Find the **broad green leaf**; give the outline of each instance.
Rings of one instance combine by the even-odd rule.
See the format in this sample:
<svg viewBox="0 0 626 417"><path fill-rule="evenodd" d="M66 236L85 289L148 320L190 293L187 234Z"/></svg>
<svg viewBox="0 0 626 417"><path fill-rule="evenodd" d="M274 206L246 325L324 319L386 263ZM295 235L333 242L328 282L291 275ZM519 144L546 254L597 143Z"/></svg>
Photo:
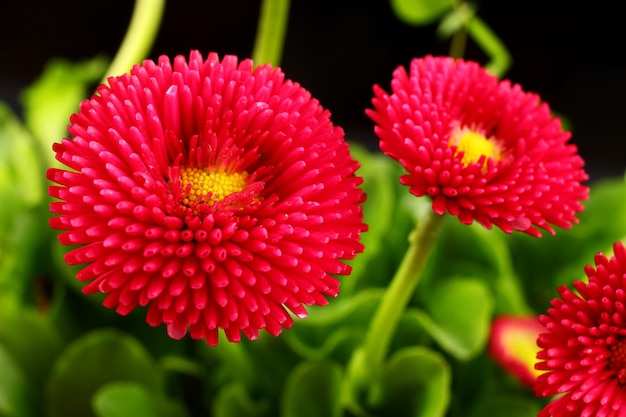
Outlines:
<svg viewBox="0 0 626 417"><path fill-rule="evenodd" d="M432 287L438 285L443 277L454 276L464 276L479 277L490 289L494 297L496 311L500 314L527 314L532 311L527 302L524 291L524 285L514 269L510 249L506 242L511 236L498 229L488 230L476 223L470 226L462 224L456 219L450 216L445 220L438 236L438 240L425 270L416 296L424 303L430 298Z"/></svg>
<svg viewBox="0 0 626 417"><path fill-rule="evenodd" d="M297 321L293 328L283 336L287 344L297 353L308 359L326 359L330 358L342 361L347 360L355 348L361 344L369 323L382 295L382 289L368 289L360 292L351 297L339 298L327 306L319 308L310 308L309 315L305 320Z"/></svg>
<svg viewBox="0 0 626 417"><path fill-rule="evenodd" d="M421 346L417 346L399 350L391 356L380 381L372 389L369 403L376 416L383 417L444 417L450 401L451 375L449 364L439 353Z"/></svg>
<svg viewBox="0 0 626 417"><path fill-rule="evenodd" d="M282 408L281 417L342 417L342 409L340 401L341 383L341 368L338 363L327 361L310 361L299 364L292 372L286 382L282 399Z"/></svg>
<svg viewBox="0 0 626 417"><path fill-rule="evenodd" d="M398 18L406 24L415 25L425 25L433 22L441 17L445 13L454 7L455 0L391 0L391 5L394 12Z"/></svg>
<svg viewBox="0 0 626 417"><path fill-rule="evenodd" d="M33 388L28 382L26 375L14 358L4 346L0 343L0 416L5 417L38 417L37 413L35 409L36 400Z"/></svg>
<svg viewBox="0 0 626 417"><path fill-rule="evenodd" d="M342 280L342 296L357 292L364 288L386 286L407 244L408 229L412 227L413 221L405 209L399 203L400 197L409 192L399 187L399 178L402 172L400 165L391 159L379 153L373 153L358 145L351 143L351 153L361 166L357 173L364 178L362 187L367 196L363 206L364 222L368 225L368 229L360 238L366 250L349 263L353 268L351 275L346 277Z"/></svg>
<svg viewBox="0 0 626 417"><path fill-rule="evenodd" d="M556 293L556 286L564 284L571 284L574 280L585 279L584 266L593 263L594 256L599 252L610 252L614 242L622 240L626 237L626 185L622 178L611 178L598 181L591 185L590 198L585 205L585 210L579 214L580 223L573 226L571 230L557 229L554 236L548 234L539 239L520 234L514 235L507 239L515 269L524 284L528 299L538 311L544 310Z"/></svg>
<svg viewBox="0 0 626 417"><path fill-rule="evenodd" d="M62 59L51 60L46 66L40 78L26 89L21 97L26 124L29 129L40 142L42 149L46 149L46 165L51 166L57 165L51 147L53 142L57 142L67 135L66 127L69 123L70 115L78 110L80 102L90 94L89 90L101 77L104 72L108 61L102 57L96 57L89 60L75 63Z"/></svg>
<svg viewBox="0 0 626 417"><path fill-rule="evenodd" d="M84 417L95 416L91 404L93 395L105 384L117 381L134 381L154 390L162 389L162 378L152 358L141 343L130 335L111 329L100 329L89 333L71 343L62 353L55 363L52 373L48 381L47 402L49 417Z"/></svg>
<svg viewBox="0 0 626 417"><path fill-rule="evenodd" d="M113 382L103 386L98 390L93 398L93 406L95 414L99 417L183 417L187 415L183 407L179 404L169 399L163 394L154 391L147 388L143 385L135 382Z"/></svg>
<svg viewBox="0 0 626 417"><path fill-rule="evenodd" d="M43 166L37 146L31 135L13 113L7 104L0 100L0 189L5 190L10 189L20 208L36 206L42 202L44 197Z"/></svg>
<svg viewBox="0 0 626 417"><path fill-rule="evenodd" d="M43 382L50 372L53 361L59 354L61 350L61 340L56 331L45 317L35 315L33 311L21 310L10 314L0 314L0 343L12 356L32 386L39 391L43 388Z"/></svg>
<svg viewBox="0 0 626 417"><path fill-rule="evenodd" d="M493 308L492 296L484 283L475 279L457 278L443 281L440 285L433 287L429 295L430 301L426 307L428 314L420 314L420 319L424 327L443 349L458 359L463 360L469 359L480 352L484 347L488 339Z"/></svg>
<svg viewBox="0 0 626 417"><path fill-rule="evenodd" d="M43 182L43 165L32 137L6 104L0 101L0 268L0 312L15 311L27 295L38 265L33 259L43 240L49 235L43 205L45 190Z"/></svg>
<svg viewBox="0 0 626 417"><path fill-rule="evenodd" d="M213 404L211 415L215 417L259 417L264 415L265 405L256 403L250 396L244 385L238 382L233 382L220 389L216 398Z"/></svg>

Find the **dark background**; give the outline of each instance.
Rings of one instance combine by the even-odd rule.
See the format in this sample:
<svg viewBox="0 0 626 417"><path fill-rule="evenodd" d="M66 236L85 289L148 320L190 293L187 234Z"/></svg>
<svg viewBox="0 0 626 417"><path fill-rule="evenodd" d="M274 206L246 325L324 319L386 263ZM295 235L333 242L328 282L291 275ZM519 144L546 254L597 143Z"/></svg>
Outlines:
<svg viewBox="0 0 626 417"><path fill-rule="evenodd" d="M578 145L592 179L622 174L626 166L626 71L624 67L625 40L623 16L605 2L598 2L594 9L589 2L527 0L523 1L485 1L476 2L478 14L500 37L507 46L513 58L513 65L505 76L528 91L536 92L571 123L574 143ZM387 89L394 67L408 65L412 57L428 54L447 54L450 42L436 38L436 25L409 27L394 16L387 0L292 0L289 25L282 66L288 77L301 83L333 113L333 122L345 128L348 139L361 141L375 148L377 141L372 131L372 124L362 111L370 105L372 83L379 83ZM112 57L123 38L133 7L132 0L28 2L0 0L0 99L8 101L19 111L18 92L37 77L48 59L57 56L77 60L103 53ZM246 57L251 54L261 0L170 0L151 56L188 54L190 49L200 49L205 56L209 51ZM470 40L465 57L485 64L486 58Z"/></svg>

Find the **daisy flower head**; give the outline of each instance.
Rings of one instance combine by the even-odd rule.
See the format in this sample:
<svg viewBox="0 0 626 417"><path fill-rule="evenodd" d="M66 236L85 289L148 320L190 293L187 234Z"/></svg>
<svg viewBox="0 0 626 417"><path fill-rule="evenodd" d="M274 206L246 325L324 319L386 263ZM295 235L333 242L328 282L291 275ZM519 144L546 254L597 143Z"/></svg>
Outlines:
<svg viewBox="0 0 626 417"><path fill-rule="evenodd" d="M426 57L412 60L408 74L404 67L397 68L392 75L391 94L374 85L373 109L367 109L366 113L376 124L375 131L380 140L380 148L388 156L400 162L407 172L400 180L414 195L432 197L432 209L439 214L450 213L466 224L477 222L490 229L494 225L509 233L515 230L539 237L542 229L554 234L553 226L568 228L578 220L574 215L584 209L580 201L588 198L588 188L580 183L588 178L583 168L584 164L574 145L568 143L570 133L563 130L559 119L552 116L549 108L537 95L524 92L519 85L513 85L508 81L500 81L476 63L448 57Z"/></svg>
<svg viewBox="0 0 626 417"><path fill-rule="evenodd" d="M141 305L146 307L146 320L151 326L166 325L169 336L178 339L187 334L215 346L221 328L230 341L239 341L242 333L249 339L255 339L262 328L274 336L293 324L292 315L306 317L305 305L323 305L340 290L337 276L351 273L345 262L363 250L359 235L364 229L361 204L365 197L359 186L363 180L355 174L359 164L351 157L342 129L331 122L330 115L301 85L286 79L282 70L266 65L255 67L252 61L210 53L206 59L196 50L188 57L149 59L133 67L129 74L111 78L70 117L69 136L53 146L57 159L67 167L49 169L47 176L53 183L48 192L58 200L51 204L51 211L60 215L50 220L51 227L64 231L58 236L62 244L77 245L64 256L67 264L85 264L76 277L85 282L84 293L107 293L104 305L124 315Z"/></svg>
<svg viewBox="0 0 626 417"><path fill-rule="evenodd" d="M538 376L534 389L536 395L542 397L559 395L539 413L539 417L557 416L562 417L614 417L626 415L626 251L622 243L615 243L613 256L609 258L601 253L595 257L595 267L587 266L585 271L589 282L578 281L574 283L575 293L566 286L558 287L559 297L552 300L550 309L538 318L545 328L536 341L540 349L536 369L546 372Z"/></svg>

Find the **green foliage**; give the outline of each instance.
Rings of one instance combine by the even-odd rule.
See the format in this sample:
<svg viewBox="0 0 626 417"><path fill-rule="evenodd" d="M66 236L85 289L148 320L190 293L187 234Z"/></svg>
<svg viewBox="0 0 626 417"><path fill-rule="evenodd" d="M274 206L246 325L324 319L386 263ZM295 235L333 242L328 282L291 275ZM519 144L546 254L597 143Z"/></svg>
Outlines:
<svg viewBox="0 0 626 417"><path fill-rule="evenodd" d="M56 165L51 148L52 141L58 141L67 135L68 116L78 110L78 104L88 95L89 87L93 87L103 74L108 61L102 57L96 57L86 61L75 63L62 59L55 59L48 63L39 79L25 90L22 95L22 101L26 126L38 141L42 149L46 151L46 166L52 166Z"/></svg>
<svg viewBox="0 0 626 417"><path fill-rule="evenodd" d="M342 368L340 364L327 361L310 361L301 363L294 368L286 382L285 389L282 398L282 409L281 416L286 417L339 417L343 415L340 397L342 378Z"/></svg>
<svg viewBox="0 0 626 417"><path fill-rule="evenodd" d="M461 360L466 360L482 351L486 344L489 333L493 308L493 302L488 287L479 279L459 278L444 280L430 292L426 308L429 314L422 312L418 316L423 326L432 336L435 341L448 353Z"/></svg>
<svg viewBox="0 0 626 417"><path fill-rule="evenodd" d="M48 412L50 417L81 417L96 416L92 406L94 395L106 384L118 381L134 381L149 389L157 391L163 388L162 377L152 358L140 342L131 336L112 329L103 329L91 332L69 344L55 362L53 369L48 380L47 395ZM109 392L105 397L105 410L111 400ZM102 405L103 398L97 404Z"/></svg>
<svg viewBox="0 0 626 417"><path fill-rule="evenodd" d="M161 394L150 389L141 384L134 382L112 382L101 387L96 393L93 398L93 408L97 417L184 417L187 415L181 405L169 400Z"/></svg>
<svg viewBox="0 0 626 417"><path fill-rule="evenodd" d="M425 347L417 346L402 349L392 355L379 383L374 386L370 401L378 416L385 417L443 417L446 413L450 397L451 375L449 366L445 359L440 354Z"/></svg>
<svg viewBox="0 0 626 417"><path fill-rule="evenodd" d="M447 0L390 0L392 9L398 19L409 25L420 26L440 21L437 31L438 36L443 39L453 38L450 55L456 57L462 57L465 46L465 37L467 36L476 43L490 59L485 65L486 69L493 74L500 77L507 71L511 64L512 59L505 45L486 23L479 18L470 4L463 1Z"/></svg>
<svg viewBox="0 0 626 417"><path fill-rule="evenodd" d="M33 260L41 246L40 233L50 235L41 209L44 199L43 166L33 138L5 103L0 102L0 202L0 274L0 312L14 310L29 296L28 292L33 276L36 272L36 266Z"/></svg>
<svg viewBox="0 0 626 417"><path fill-rule="evenodd" d="M34 407L32 386L29 383L25 374L5 347L0 345L0 375L0 416L7 417L33 417L37 415Z"/></svg>

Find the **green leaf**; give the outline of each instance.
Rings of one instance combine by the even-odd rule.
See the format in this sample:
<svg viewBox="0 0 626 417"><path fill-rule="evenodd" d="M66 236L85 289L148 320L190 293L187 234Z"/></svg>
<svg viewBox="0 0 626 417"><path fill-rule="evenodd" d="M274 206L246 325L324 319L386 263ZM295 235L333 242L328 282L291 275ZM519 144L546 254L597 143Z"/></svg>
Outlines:
<svg viewBox="0 0 626 417"><path fill-rule="evenodd" d="M21 99L23 105L26 124L29 129L40 142L43 149L48 150L46 160L48 166L57 165L51 147L53 141L58 141L67 134L66 128L69 122L70 115L78 110L79 104L88 94L88 89L100 79L106 68L107 60L102 57L96 57L89 60L75 63L62 59L51 60L46 66L40 78L23 92Z"/></svg>
<svg viewBox="0 0 626 417"><path fill-rule="evenodd" d="M43 166L35 143L31 135L5 102L0 101L0 189L10 191L20 208L36 206L43 201L44 194L43 171Z"/></svg>
<svg viewBox="0 0 626 417"><path fill-rule="evenodd" d="M53 361L61 351L61 341L59 335L46 318L35 315L33 311L22 310L9 314L0 314L0 343L11 355L33 387L43 389L43 382L50 372Z"/></svg>
<svg viewBox="0 0 626 417"><path fill-rule="evenodd" d="M479 353L485 346L489 333L493 306L493 302L490 292L484 283L476 279L460 278L445 280L439 285L434 287L428 297L430 301L426 307L429 314L418 315L424 327L444 350L459 359L466 360Z"/></svg>
<svg viewBox="0 0 626 417"><path fill-rule="evenodd" d="M399 19L407 24L414 25L425 25L433 22L439 18L454 6L455 0L391 0L391 5L394 12Z"/></svg>
<svg viewBox="0 0 626 417"><path fill-rule="evenodd" d="M410 229L413 225L413 220L406 208L399 203L400 197L409 194L405 187L399 187L399 178L402 173L402 167L390 158L379 153L373 153L359 145L351 144L351 152L354 157L361 165L358 173L364 180L362 187L367 196L363 206L364 221L368 226L368 230L362 234L361 241L365 247L365 251L357 255L355 259L349 262L353 269L351 274L342 281L342 296L352 294L368 287L385 287L391 278L392 272L399 262L402 254L407 245L407 237Z"/></svg>
<svg viewBox="0 0 626 417"><path fill-rule="evenodd" d="M28 382L26 375L6 348L0 343L0 416L5 417L36 417L35 404L38 402L34 401L35 397L33 388Z"/></svg>
<svg viewBox="0 0 626 417"><path fill-rule="evenodd" d="M48 382L47 404L50 417L84 417L95 416L91 404L93 395L105 384L116 381L134 381L154 390L162 388L162 378L156 367L152 358L140 342L131 336L115 330L102 329L93 331L76 340L68 346L55 363L54 368Z"/></svg>
<svg viewBox="0 0 626 417"><path fill-rule="evenodd" d="M49 235L43 204L45 192L43 180L43 165L32 137L6 104L0 101L0 202L0 275L0 311L16 311L28 293L38 263L33 261L36 253L45 237Z"/></svg>
<svg viewBox="0 0 626 417"><path fill-rule="evenodd" d="M342 410L340 401L341 383L341 367L337 362L323 361L310 361L299 364L291 373L285 384L285 388L282 398L282 417L342 417Z"/></svg>
<svg viewBox="0 0 626 417"><path fill-rule="evenodd" d="M93 407L98 417L183 417L187 414L181 405L167 398L162 394L155 392L136 382L113 382L103 386L98 390L93 398Z"/></svg>
<svg viewBox="0 0 626 417"><path fill-rule="evenodd" d="M265 407L263 404L258 404L251 399L244 385L239 382L233 382L223 387L219 392L213 404L212 416L217 417L259 417L263 415Z"/></svg>
<svg viewBox="0 0 626 417"><path fill-rule="evenodd" d="M438 285L443 277L465 276L476 277L488 285L494 297L496 311L500 314L528 314L532 312L531 308L527 305L523 284L514 267L511 250L507 243L512 237L498 229L488 230L478 224L467 226L450 216L445 220L438 236L438 241L426 267L417 294L424 304L430 297L431 287Z"/></svg>
<svg viewBox="0 0 626 417"><path fill-rule="evenodd" d="M484 400L473 408L471 414L467 417L482 417L486 416L493 417L536 417L541 408L537 401L531 398L525 397L518 395L498 393L497 395L492 395L483 399Z"/></svg>
<svg viewBox="0 0 626 417"><path fill-rule="evenodd" d="M525 286L528 299L538 311L543 311L556 293L556 287L585 277L584 266L591 263L598 252L611 253L613 243L622 240L626 237L626 185L622 178L610 178L594 182L591 186L589 201L585 205L585 210L579 214L580 223L573 226L571 230L557 230L555 235L546 235L539 239L521 234L513 235L507 240L512 254L514 267Z"/></svg>
<svg viewBox="0 0 626 417"><path fill-rule="evenodd" d="M330 358L342 361L347 360L355 348L361 344L369 323L382 295L382 289L367 289L351 297L339 298L327 306L320 308L310 308L307 319L297 322L292 329L283 336L287 344L297 353L308 359L325 359Z"/></svg>
<svg viewBox="0 0 626 417"><path fill-rule="evenodd" d="M370 403L377 416L384 417L444 417L450 401L451 372L449 365L439 353L421 346L415 346L398 351L391 356L381 379L373 388L370 394Z"/></svg>

